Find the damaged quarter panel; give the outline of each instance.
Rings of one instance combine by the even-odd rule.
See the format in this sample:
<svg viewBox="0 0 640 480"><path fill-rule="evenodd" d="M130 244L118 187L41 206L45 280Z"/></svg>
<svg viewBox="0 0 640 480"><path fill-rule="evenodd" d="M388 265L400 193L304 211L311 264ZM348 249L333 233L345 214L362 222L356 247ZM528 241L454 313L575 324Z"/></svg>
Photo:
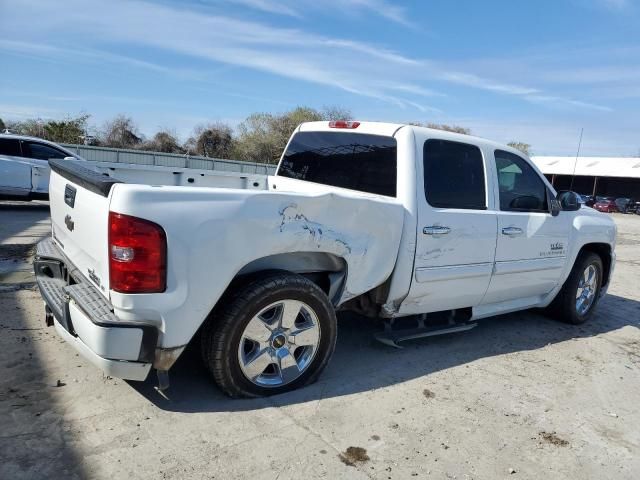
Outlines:
<svg viewBox="0 0 640 480"><path fill-rule="evenodd" d="M162 348L168 348L186 344L209 313L231 281L244 266L259 259L272 255L300 252L328 253L344 259L347 267L346 280L339 303L361 294L383 283L393 271L399 246L404 216L403 207L395 199L340 189L309 188L308 182L269 176L269 183L278 182L278 191L257 191L202 188L159 187L125 184L115 185L111 210L130 215L143 217L166 227L168 250L167 290L161 294L124 295L111 291L111 300L117 315L124 319L133 312L159 324L163 338L170 339L170 344L161 340ZM295 189L297 183L304 192L279 191Z"/></svg>

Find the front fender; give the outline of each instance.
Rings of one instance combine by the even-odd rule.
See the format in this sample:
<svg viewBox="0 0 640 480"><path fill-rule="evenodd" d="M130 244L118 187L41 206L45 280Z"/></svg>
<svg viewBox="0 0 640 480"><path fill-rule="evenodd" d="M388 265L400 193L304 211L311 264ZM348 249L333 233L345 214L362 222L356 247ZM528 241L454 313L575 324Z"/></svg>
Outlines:
<svg viewBox="0 0 640 480"><path fill-rule="evenodd" d="M549 304L561 289L571 272L578 256L584 250L590 250L602 255L608 255L608 259L603 257L603 261L608 267L608 276L609 280L615 265L615 248L617 232L616 224L610 216L588 208L582 208L575 212L565 212L571 214L567 258L559 283L546 297L543 306ZM601 292L604 294L609 283L608 281Z"/></svg>

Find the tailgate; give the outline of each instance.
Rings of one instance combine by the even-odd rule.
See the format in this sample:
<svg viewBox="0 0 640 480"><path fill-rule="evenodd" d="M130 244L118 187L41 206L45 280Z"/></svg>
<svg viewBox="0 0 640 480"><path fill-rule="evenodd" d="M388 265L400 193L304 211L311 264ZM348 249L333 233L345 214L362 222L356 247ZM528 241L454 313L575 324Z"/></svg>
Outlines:
<svg viewBox="0 0 640 480"><path fill-rule="evenodd" d="M53 237L68 258L83 276L93 283L104 296L108 298L109 284L108 253L108 234L109 192L112 185L118 181L89 169L81 161L59 160L51 160L50 197L50 206Z"/></svg>

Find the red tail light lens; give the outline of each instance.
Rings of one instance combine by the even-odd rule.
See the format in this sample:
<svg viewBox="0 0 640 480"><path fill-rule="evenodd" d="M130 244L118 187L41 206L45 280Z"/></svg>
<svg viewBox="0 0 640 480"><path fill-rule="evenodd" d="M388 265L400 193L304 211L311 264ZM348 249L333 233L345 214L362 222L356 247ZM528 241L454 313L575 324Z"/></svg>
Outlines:
<svg viewBox="0 0 640 480"><path fill-rule="evenodd" d="M156 293L163 292L166 288L167 248L165 231L159 225L144 219L113 212L109 212L109 254L110 288L120 293Z"/></svg>
<svg viewBox="0 0 640 480"><path fill-rule="evenodd" d="M332 128L355 129L361 124L357 121L350 121L338 120L336 121L330 121L329 123L329 127Z"/></svg>

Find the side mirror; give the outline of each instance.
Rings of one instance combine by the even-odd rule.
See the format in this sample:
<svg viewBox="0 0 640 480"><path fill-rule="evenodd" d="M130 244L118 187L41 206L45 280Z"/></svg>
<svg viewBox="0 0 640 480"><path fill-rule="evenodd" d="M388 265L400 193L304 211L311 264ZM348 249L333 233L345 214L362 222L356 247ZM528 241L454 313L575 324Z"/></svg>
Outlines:
<svg viewBox="0 0 640 480"><path fill-rule="evenodd" d="M578 211L581 207L580 198L576 192L570 191L559 193L558 198L558 202L559 200L561 210L566 211Z"/></svg>

